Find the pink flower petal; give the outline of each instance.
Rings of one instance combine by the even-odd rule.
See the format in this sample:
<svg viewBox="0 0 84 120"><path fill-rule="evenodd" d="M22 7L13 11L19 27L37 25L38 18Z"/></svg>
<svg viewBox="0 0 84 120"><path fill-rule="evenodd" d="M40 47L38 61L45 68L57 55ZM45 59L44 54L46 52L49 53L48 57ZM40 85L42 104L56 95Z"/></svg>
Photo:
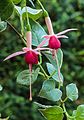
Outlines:
<svg viewBox="0 0 84 120"><path fill-rule="evenodd" d="M42 47L45 43L46 45L46 42L49 40L47 39L45 40L44 40L36 47L38 48Z"/></svg>
<svg viewBox="0 0 84 120"><path fill-rule="evenodd" d="M60 36L55 36L58 38L68 38L68 36L62 35Z"/></svg>
<svg viewBox="0 0 84 120"><path fill-rule="evenodd" d="M49 38L53 35L46 35L42 36L42 38L50 39Z"/></svg>
<svg viewBox="0 0 84 120"><path fill-rule="evenodd" d="M58 35L56 36L64 34L71 31L78 30L74 28L70 29L68 29L58 33L59 34L55 34Z"/></svg>
<svg viewBox="0 0 84 120"><path fill-rule="evenodd" d="M35 51L40 50L50 50L50 48L36 48Z"/></svg>
<svg viewBox="0 0 84 120"><path fill-rule="evenodd" d="M27 53L26 52L20 51L15 53L14 53L5 58L3 61L5 61L13 57L23 54Z"/></svg>
<svg viewBox="0 0 84 120"><path fill-rule="evenodd" d="M29 48L25 47L21 49L25 52L26 52L30 50Z"/></svg>

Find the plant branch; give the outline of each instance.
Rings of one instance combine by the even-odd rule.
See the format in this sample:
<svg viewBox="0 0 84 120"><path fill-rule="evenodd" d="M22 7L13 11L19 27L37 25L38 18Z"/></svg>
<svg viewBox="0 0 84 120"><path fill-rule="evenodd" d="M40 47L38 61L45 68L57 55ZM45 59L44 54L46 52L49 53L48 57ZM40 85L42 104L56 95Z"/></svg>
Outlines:
<svg viewBox="0 0 84 120"><path fill-rule="evenodd" d="M71 119L76 117L74 116L70 116L66 110L65 105L63 102L62 106L67 117L67 118L71 118Z"/></svg>
<svg viewBox="0 0 84 120"><path fill-rule="evenodd" d="M49 79L49 77L39 62L38 64L39 66L47 79Z"/></svg>
<svg viewBox="0 0 84 120"><path fill-rule="evenodd" d="M7 24L15 31L17 35L21 38L25 45L26 45L26 43L25 39L16 29L10 22L6 20Z"/></svg>

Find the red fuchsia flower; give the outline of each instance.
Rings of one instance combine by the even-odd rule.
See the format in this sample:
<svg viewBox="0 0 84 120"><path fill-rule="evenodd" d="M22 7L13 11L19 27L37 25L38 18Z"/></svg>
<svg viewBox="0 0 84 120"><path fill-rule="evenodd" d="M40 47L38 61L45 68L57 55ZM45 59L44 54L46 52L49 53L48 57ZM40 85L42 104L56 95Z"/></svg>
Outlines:
<svg viewBox="0 0 84 120"><path fill-rule="evenodd" d="M46 25L48 29L49 35L44 36L42 36L46 39L42 41L38 47L39 48L43 46L47 41L48 43L48 47L49 45L50 50L52 53L53 60L54 59L56 59L56 61L58 68L58 76L61 84L62 82L60 75L60 69L57 56L57 50L61 47L61 43L59 39L62 38L69 38L64 34L66 33L74 30L78 30L77 29L73 29L75 28L65 30L56 34L54 34L54 33L51 21L50 17L48 16L49 17L45 17L45 19Z"/></svg>
<svg viewBox="0 0 84 120"><path fill-rule="evenodd" d="M32 96L31 87L31 81L32 67L33 64L38 64L38 55L41 53L37 51L44 50L49 50L49 48L40 48L32 49L32 38L31 31L29 31L28 33L27 31L26 38L27 47L22 48L22 51L17 52L10 55L3 60L5 61L13 57L24 54L25 62L29 65L30 79L30 100L32 100Z"/></svg>
<svg viewBox="0 0 84 120"><path fill-rule="evenodd" d="M59 39L62 38L69 38L64 34L66 33L74 30L78 30L77 29L73 29L75 28L65 30L56 34L54 34L54 33L51 21L49 17L46 17L45 20L46 24L48 29L49 35L43 36L45 39L46 37L46 39L42 41L38 47L38 48L41 47L48 41L48 45L50 49L52 49L56 50L60 48L61 47L61 43Z"/></svg>

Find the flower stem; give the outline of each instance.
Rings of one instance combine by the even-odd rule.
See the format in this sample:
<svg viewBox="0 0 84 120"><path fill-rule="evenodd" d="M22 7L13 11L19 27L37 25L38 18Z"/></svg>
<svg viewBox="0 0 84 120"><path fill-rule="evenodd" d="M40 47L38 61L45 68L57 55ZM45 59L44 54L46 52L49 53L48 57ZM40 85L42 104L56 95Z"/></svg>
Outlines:
<svg viewBox="0 0 84 120"><path fill-rule="evenodd" d="M27 22L27 26L25 27L27 27L27 31L31 31L31 26L30 26L28 14L27 7L25 7L26 11Z"/></svg>
<svg viewBox="0 0 84 120"><path fill-rule="evenodd" d="M47 79L49 79L49 77L39 62L38 64L39 66L42 71Z"/></svg>
<svg viewBox="0 0 84 120"><path fill-rule="evenodd" d="M53 71L49 77L50 78L56 73L56 69L55 71Z"/></svg>
<svg viewBox="0 0 84 120"><path fill-rule="evenodd" d="M6 20L7 24L15 31L17 35L21 38L25 45L26 45L26 42L23 36L21 36L23 35L19 33L16 29L10 22Z"/></svg>
<svg viewBox="0 0 84 120"><path fill-rule="evenodd" d="M41 0L37 0L37 1L41 7L43 11L44 17L48 17L49 16L47 11L46 11L44 7L40 1Z"/></svg>
<svg viewBox="0 0 84 120"><path fill-rule="evenodd" d="M57 55L57 51L55 51L55 57L57 65L58 73L58 77L60 81L59 83L59 87L58 87L60 90L61 84L63 84L63 82L60 75L61 75L60 72L60 68Z"/></svg>
<svg viewBox="0 0 84 120"><path fill-rule="evenodd" d="M22 16L21 14L20 18L21 28L21 32L23 36L24 34L24 26Z"/></svg>
<svg viewBox="0 0 84 120"><path fill-rule="evenodd" d="M65 105L63 102L62 106L67 117L67 118L71 118L69 119L75 118L75 116L70 116L66 110Z"/></svg>
<svg viewBox="0 0 84 120"><path fill-rule="evenodd" d="M63 100L60 101L63 103L65 103L67 101L68 97L67 97Z"/></svg>

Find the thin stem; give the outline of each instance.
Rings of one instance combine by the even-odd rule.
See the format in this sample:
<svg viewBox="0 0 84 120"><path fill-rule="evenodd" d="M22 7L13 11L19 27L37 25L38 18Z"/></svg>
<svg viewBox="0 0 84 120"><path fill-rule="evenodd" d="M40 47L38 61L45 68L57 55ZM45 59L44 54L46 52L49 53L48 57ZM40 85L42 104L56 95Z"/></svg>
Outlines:
<svg viewBox="0 0 84 120"><path fill-rule="evenodd" d="M42 55L41 54L39 55L40 61L39 63L41 66L42 62Z"/></svg>
<svg viewBox="0 0 84 120"><path fill-rule="evenodd" d="M56 73L56 69L55 71L53 71L49 77L50 78Z"/></svg>
<svg viewBox="0 0 84 120"><path fill-rule="evenodd" d="M60 101L63 103L65 103L67 101L68 97L67 97L63 100Z"/></svg>
<svg viewBox="0 0 84 120"><path fill-rule="evenodd" d="M57 65L58 73L58 77L60 81L59 84L59 88L58 86L59 90L61 86L61 82L62 84L63 82L60 75L61 75L60 72L60 68L57 55L57 51L55 51L55 56Z"/></svg>
<svg viewBox="0 0 84 120"><path fill-rule="evenodd" d="M32 66L33 65L29 64L29 68L30 76L30 95L29 100L32 101L32 88L31 84L32 72Z"/></svg>
<svg viewBox="0 0 84 120"><path fill-rule="evenodd" d="M37 1L41 7L43 11L46 11L44 7L40 1L41 0L37 0Z"/></svg>
<svg viewBox="0 0 84 120"><path fill-rule="evenodd" d="M21 38L25 45L26 45L26 42L23 36L21 36L23 35L19 33L16 29L10 22L6 20L7 24L15 31L17 35Z"/></svg>
<svg viewBox="0 0 84 120"><path fill-rule="evenodd" d="M44 15L44 17L48 17L48 13L45 9L41 2L39 1L41 0L37 0L37 1L41 7L43 11Z"/></svg>
<svg viewBox="0 0 84 120"><path fill-rule="evenodd" d="M22 15L20 17L21 29L22 37L24 34L24 26L23 22Z"/></svg>
<svg viewBox="0 0 84 120"><path fill-rule="evenodd" d="M41 72L39 72L39 75L42 75L44 77L46 76Z"/></svg>
<svg viewBox="0 0 84 120"><path fill-rule="evenodd" d="M29 26L29 20L28 16L27 7L25 7L26 11L27 23Z"/></svg>
<svg viewBox="0 0 84 120"><path fill-rule="evenodd" d="M27 7L25 7L26 11L27 23L27 31L31 31L30 23L29 22L29 18L27 10Z"/></svg>
<svg viewBox="0 0 84 120"><path fill-rule="evenodd" d="M65 105L63 102L62 106L67 117L70 118L76 118L74 116L70 116L66 110Z"/></svg>
<svg viewBox="0 0 84 120"><path fill-rule="evenodd" d="M39 66L47 79L49 79L49 77L41 65L41 64L38 63Z"/></svg>

